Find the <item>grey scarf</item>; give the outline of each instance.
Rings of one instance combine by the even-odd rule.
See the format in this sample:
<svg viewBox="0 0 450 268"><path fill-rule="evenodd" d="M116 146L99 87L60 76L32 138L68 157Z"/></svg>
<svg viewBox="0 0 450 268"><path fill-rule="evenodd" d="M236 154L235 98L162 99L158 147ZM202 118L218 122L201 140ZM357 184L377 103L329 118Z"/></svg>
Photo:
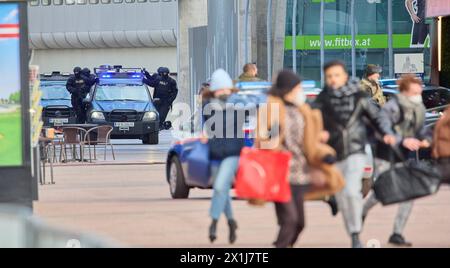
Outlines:
<svg viewBox="0 0 450 268"><path fill-rule="evenodd" d="M398 94L398 100L399 104L403 113L403 121L399 125L400 129L397 129L405 136L410 137L414 137L418 131L422 128L425 122L426 110L425 106L422 104L418 104L411 102L408 98L401 94Z"/></svg>

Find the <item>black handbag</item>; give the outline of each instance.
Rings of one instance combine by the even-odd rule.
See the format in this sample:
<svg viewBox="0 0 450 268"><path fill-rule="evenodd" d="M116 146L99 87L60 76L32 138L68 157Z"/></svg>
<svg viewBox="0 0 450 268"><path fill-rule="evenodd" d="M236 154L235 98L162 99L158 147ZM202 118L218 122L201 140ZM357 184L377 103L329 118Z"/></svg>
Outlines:
<svg viewBox="0 0 450 268"><path fill-rule="evenodd" d="M418 160L404 160L404 157L394 149L394 151L398 157L402 158L403 162L395 164L394 161L391 161L391 169L381 174L374 184L373 188L377 199L384 205L388 205L405 202L434 194L438 191L441 183L442 177L437 167L430 162Z"/></svg>

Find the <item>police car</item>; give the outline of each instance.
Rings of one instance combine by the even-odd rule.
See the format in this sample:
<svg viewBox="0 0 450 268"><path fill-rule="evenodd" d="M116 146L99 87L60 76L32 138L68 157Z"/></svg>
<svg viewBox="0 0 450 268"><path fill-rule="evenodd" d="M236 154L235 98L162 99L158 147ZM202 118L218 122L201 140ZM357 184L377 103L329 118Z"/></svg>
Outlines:
<svg viewBox="0 0 450 268"><path fill-rule="evenodd" d="M76 123L76 115L72 106L70 93L66 90L66 83L70 75L59 72L52 72L52 73L40 75L40 87L42 92L41 101L41 105L43 108L42 119L45 127L59 127L65 124L72 124Z"/></svg>
<svg viewBox="0 0 450 268"><path fill-rule="evenodd" d="M98 79L96 83L84 101L87 109L87 122L102 125L110 125L114 128L111 137L114 139L141 139L144 144L159 144L159 115L154 105L160 99L153 99L149 89L143 82L143 70L139 68L124 68L121 66L102 66L99 68L95 68L94 71Z"/></svg>

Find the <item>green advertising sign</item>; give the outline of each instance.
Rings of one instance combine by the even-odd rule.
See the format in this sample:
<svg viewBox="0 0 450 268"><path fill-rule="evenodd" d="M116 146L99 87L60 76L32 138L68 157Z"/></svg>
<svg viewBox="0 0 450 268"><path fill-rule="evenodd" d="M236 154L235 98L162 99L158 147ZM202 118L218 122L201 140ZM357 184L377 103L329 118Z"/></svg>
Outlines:
<svg viewBox="0 0 450 268"><path fill-rule="evenodd" d="M20 88L20 54L19 31L18 4L8 3L0 3L0 73L2 74L0 78L0 167L5 166L20 166L23 164L22 151L22 127Z"/></svg>
<svg viewBox="0 0 450 268"><path fill-rule="evenodd" d="M357 35L355 38L355 46L359 49L384 49L388 48L388 34L373 34L371 35ZM352 45L352 39L351 35L326 35L324 38L324 47L326 50L341 49L351 49ZM302 36L296 36L297 50L320 50L321 44L320 35L306 35ZM411 34L393 34L393 48L411 48ZM285 50L293 50L292 43L292 36L286 36L285 41ZM429 47L429 42L427 42L424 47Z"/></svg>

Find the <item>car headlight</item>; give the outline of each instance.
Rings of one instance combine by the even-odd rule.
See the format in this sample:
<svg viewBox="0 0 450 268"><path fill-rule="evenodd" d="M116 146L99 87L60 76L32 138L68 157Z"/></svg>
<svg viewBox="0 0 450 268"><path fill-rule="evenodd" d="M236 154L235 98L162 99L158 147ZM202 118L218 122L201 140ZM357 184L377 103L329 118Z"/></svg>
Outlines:
<svg viewBox="0 0 450 268"><path fill-rule="evenodd" d="M103 113L101 112L95 111L91 113L91 119L96 120L105 120L105 117Z"/></svg>
<svg viewBox="0 0 450 268"><path fill-rule="evenodd" d="M143 121L156 121L158 117L157 113L155 112L146 112L143 117Z"/></svg>

